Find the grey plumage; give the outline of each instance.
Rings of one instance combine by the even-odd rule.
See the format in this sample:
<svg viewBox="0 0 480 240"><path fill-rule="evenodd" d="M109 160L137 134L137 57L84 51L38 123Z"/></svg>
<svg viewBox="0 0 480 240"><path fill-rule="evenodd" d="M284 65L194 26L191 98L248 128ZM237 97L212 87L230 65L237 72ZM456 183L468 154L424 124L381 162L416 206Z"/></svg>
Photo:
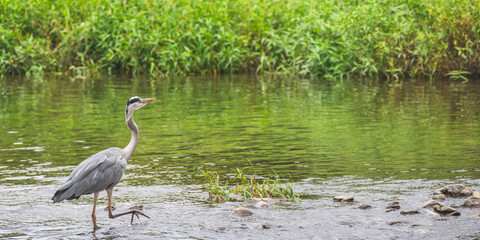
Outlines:
<svg viewBox="0 0 480 240"><path fill-rule="evenodd" d="M112 188L118 184L124 173L128 161L122 157L122 149L114 147L112 147L95 154L81 162L70 175L66 182L59 187L52 199L55 202L59 202L63 200L69 200L78 198L82 195L89 194Z"/></svg>
<svg viewBox="0 0 480 240"><path fill-rule="evenodd" d="M127 163L137 146L139 133L138 128L133 119L133 112L156 99L150 98L142 99L138 97L132 97L127 101L125 113L125 117L127 126L131 131L131 139L128 145L123 149L114 147L106 149L91 156L80 163L72 172L65 183L60 186L52 198L53 202L59 202L63 200L69 200L76 199L83 195L94 193L94 205L92 213L92 219L94 226L94 230L98 229L95 212L98 195L100 191L106 190L109 202L109 217L113 218L127 214L132 214L132 222L133 220L133 215L149 217L138 211L134 210L124 213L112 215L112 190L114 186L118 184L125 171Z"/></svg>

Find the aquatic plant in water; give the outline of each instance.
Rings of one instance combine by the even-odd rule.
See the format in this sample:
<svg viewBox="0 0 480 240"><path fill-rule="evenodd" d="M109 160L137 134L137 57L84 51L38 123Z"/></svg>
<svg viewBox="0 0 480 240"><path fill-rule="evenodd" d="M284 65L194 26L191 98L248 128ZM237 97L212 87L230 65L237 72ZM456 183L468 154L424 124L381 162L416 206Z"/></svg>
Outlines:
<svg viewBox="0 0 480 240"><path fill-rule="evenodd" d="M265 179L259 180L256 174L255 168L253 168L253 174L249 176L245 174L243 170L236 168L235 173L235 178L229 183L227 179L222 185L218 172L200 169L196 170L200 172L206 181L205 185L206 185L209 192L209 201L227 201L231 199L229 195L233 194L240 195L245 199L254 198L285 198L292 201L299 201L299 194L294 192L293 188L294 182L286 180L281 180L279 174L275 173L274 179Z"/></svg>

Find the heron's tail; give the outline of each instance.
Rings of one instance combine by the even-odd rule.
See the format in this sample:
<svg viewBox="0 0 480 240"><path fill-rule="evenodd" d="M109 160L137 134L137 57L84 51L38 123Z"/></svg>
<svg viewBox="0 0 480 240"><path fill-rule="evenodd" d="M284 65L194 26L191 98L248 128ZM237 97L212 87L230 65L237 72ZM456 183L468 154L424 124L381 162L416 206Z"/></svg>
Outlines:
<svg viewBox="0 0 480 240"><path fill-rule="evenodd" d="M54 203L62 201L66 199L67 200L77 199L81 196L75 196L75 192L73 187L71 186L70 186L66 188L61 188L64 186L61 186L55 193L52 199Z"/></svg>

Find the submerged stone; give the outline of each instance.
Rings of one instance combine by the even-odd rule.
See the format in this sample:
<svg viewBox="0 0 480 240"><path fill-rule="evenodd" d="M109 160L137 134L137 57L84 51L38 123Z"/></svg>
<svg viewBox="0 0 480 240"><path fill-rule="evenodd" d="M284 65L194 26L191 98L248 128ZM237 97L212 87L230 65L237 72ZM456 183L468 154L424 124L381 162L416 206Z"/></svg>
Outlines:
<svg viewBox="0 0 480 240"><path fill-rule="evenodd" d="M222 231L230 229L247 229L249 228L246 224L242 224L238 226L221 226L217 228Z"/></svg>
<svg viewBox="0 0 480 240"><path fill-rule="evenodd" d="M244 217L253 215L253 212L244 207L240 207L235 210L234 210L233 214L237 216Z"/></svg>
<svg viewBox="0 0 480 240"><path fill-rule="evenodd" d="M112 205L112 211L115 211L116 209L116 207ZM104 208L105 211L109 211L109 207L108 206Z"/></svg>
<svg viewBox="0 0 480 240"><path fill-rule="evenodd" d="M257 202L254 206L256 208L269 208L269 204L263 201L259 201L261 202Z"/></svg>
<svg viewBox="0 0 480 240"><path fill-rule="evenodd" d="M248 204L249 203L254 204L258 202L266 202L274 200L271 198L250 198L246 200Z"/></svg>
<svg viewBox="0 0 480 240"><path fill-rule="evenodd" d="M362 204L364 205L361 205L357 208L359 209L366 210L367 209L371 209L372 207L373 206L366 204Z"/></svg>
<svg viewBox="0 0 480 240"><path fill-rule="evenodd" d="M399 202L393 202L389 204L388 204L386 208L386 212L395 211L401 208Z"/></svg>
<svg viewBox="0 0 480 240"><path fill-rule="evenodd" d="M128 209L142 211L143 209L143 205L136 205L131 207Z"/></svg>
<svg viewBox="0 0 480 240"><path fill-rule="evenodd" d="M264 223L259 223L257 226L258 229L269 229L272 227L268 224Z"/></svg>
<svg viewBox="0 0 480 240"><path fill-rule="evenodd" d="M413 215L421 213L417 210L412 210L410 211L401 211L400 214L403 215Z"/></svg>
<svg viewBox="0 0 480 240"><path fill-rule="evenodd" d="M250 198L245 201L247 207L254 208L268 208L273 204L282 201L288 201L288 199L284 198Z"/></svg>
<svg viewBox="0 0 480 240"><path fill-rule="evenodd" d="M389 224L387 225L391 225L391 226L395 225L399 225L408 224L408 222L406 221L392 221L387 223Z"/></svg>
<svg viewBox="0 0 480 240"><path fill-rule="evenodd" d="M355 223L351 221L341 221L337 223L340 225L342 225L352 227Z"/></svg>

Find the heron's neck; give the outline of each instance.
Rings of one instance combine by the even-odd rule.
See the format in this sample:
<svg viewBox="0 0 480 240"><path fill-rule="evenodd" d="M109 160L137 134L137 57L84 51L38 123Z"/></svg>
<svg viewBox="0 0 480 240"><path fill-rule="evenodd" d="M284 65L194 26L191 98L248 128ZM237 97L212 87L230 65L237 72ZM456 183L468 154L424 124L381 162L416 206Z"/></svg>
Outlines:
<svg viewBox="0 0 480 240"><path fill-rule="evenodd" d="M129 143L123 150L123 157L128 161L131 157L137 145L138 141L138 137L139 133L138 128L136 124L133 119L133 111L132 113L129 117L128 115L127 118L126 122L128 127L131 131L131 139Z"/></svg>

